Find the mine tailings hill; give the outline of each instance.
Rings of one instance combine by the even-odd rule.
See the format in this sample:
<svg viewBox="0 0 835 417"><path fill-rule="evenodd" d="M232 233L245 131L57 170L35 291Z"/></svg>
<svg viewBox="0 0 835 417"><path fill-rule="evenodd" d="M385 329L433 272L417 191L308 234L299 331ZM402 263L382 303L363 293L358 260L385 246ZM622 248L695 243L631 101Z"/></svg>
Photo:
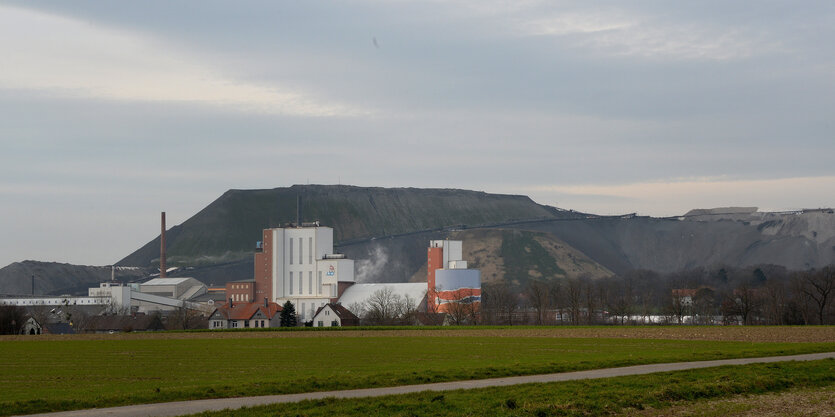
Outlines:
<svg viewBox="0 0 835 417"><path fill-rule="evenodd" d="M297 221L297 200L299 199L302 222L319 220L322 225L334 228L334 238L337 243L422 232L458 225L479 225L496 224L521 219L553 219L580 215L536 204L527 196L490 194L466 190L304 185L296 185L291 187L262 190L230 190L182 224L171 228L166 235L168 263L172 265L204 266L251 259L256 242L261 239L263 229ZM159 237L123 259L117 264L125 266L148 267L157 264L159 256Z"/></svg>
<svg viewBox="0 0 835 417"><path fill-rule="evenodd" d="M698 267L743 267L762 264L780 265L793 270L816 268L835 263L835 213L830 209L805 210L786 213L762 213L753 208L700 209L675 218L656 218L637 216L595 216L536 204L529 197L447 189L379 188L310 185L266 190L231 190L180 225L167 231L168 264L183 267L172 276L192 276L208 284L221 285L229 280L252 279L254 244L262 238L262 229L296 222L297 198L301 198L301 221L319 221L335 230L336 250L355 260L357 279L366 282L403 282L425 277L426 249L429 239L463 239L466 260L482 270L484 282L505 282L522 287L529 279L557 279L581 275L600 276L637 269L671 272ZM30 293L30 276L36 274L36 293L85 293L84 287L109 279L109 267L90 267L27 261L0 268L0 293ZM159 245L158 237L117 263L133 274L149 276L158 265ZM136 276L123 276L117 270L117 280L136 280Z"/></svg>
<svg viewBox="0 0 835 417"><path fill-rule="evenodd" d="M111 279L112 270L110 266L89 266L50 262L43 262L27 260L10 264L0 270L0 294L27 295L33 292L32 279L34 275L34 295L87 294L87 287L96 287L101 283ZM148 274L140 268L118 267L115 270L115 279L125 282L143 278Z"/></svg>

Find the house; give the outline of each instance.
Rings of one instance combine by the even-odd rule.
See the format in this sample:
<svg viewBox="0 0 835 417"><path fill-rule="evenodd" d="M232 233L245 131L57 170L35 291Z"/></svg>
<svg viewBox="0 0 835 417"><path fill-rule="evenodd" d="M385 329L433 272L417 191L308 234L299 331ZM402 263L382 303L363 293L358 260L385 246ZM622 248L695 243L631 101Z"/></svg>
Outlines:
<svg viewBox="0 0 835 417"><path fill-rule="evenodd" d="M20 334L27 335L38 335L42 333L42 327L38 321L33 317L29 317L23 324L20 331Z"/></svg>
<svg viewBox="0 0 835 417"><path fill-rule="evenodd" d="M312 319L313 327L328 327L351 326L359 326L359 318L340 304L328 303L318 309Z"/></svg>
<svg viewBox="0 0 835 417"><path fill-rule="evenodd" d="M693 301L696 296L698 289L672 289L672 296L674 300L678 302L683 306L689 307L693 305Z"/></svg>
<svg viewBox="0 0 835 417"><path fill-rule="evenodd" d="M258 303L238 303L232 301L215 309L209 317L209 329L244 328L259 328L280 327L280 313L282 309L277 303L270 302Z"/></svg>

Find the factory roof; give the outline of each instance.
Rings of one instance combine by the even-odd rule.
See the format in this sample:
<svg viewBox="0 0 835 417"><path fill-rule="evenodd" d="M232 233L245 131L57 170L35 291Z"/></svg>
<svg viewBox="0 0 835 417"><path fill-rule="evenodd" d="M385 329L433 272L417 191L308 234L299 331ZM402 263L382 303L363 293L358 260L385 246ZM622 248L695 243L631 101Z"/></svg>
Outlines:
<svg viewBox="0 0 835 417"><path fill-rule="evenodd" d="M200 282L193 278L187 277L180 277L176 278L154 278L140 285L178 285L187 281L192 280L197 281L199 285Z"/></svg>
<svg viewBox="0 0 835 417"><path fill-rule="evenodd" d="M190 278L155 278L141 284L142 285L177 285L184 282Z"/></svg>
<svg viewBox="0 0 835 417"><path fill-rule="evenodd" d="M339 299L339 303L348 308L354 304L362 304L377 291L384 289L390 289L392 293L404 298L407 296L412 299L416 303L420 303L427 293L428 285L425 281L421 283L377 283L355 284L347 288Z"/></svg>

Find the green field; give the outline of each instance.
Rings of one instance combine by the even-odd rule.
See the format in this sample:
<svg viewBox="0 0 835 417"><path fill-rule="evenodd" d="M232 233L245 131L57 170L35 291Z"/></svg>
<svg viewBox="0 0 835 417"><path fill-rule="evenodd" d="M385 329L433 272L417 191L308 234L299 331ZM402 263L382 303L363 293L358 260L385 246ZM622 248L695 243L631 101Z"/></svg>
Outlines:
<svg viewBox="0 0 835 417"><path fill-rule="evenodd" d="M339 400L335 399L315 400L230 411L197 414L203 417L254 417L283 415L294 416L460 416L464 415L517 416L599 416L628 414L651 415L671 415L666 410L674 406L688 410L701 410L708 401L744 395L755 395L749 403L756 403L756 395L791 390L807 390L835 386L835 359L811 362L789 362L722 367L585 381L576 381L542 384L529 384L507 387L398 395L375 398ZM800 409L787 404L785 411L796 411L791 415L812 415L816 412L831 413L831 401ZM736 411L744 412L752 406L715 407L711 416L726 416Z"/></svg>
<svg viewBox="0 0 835 417"><path fill-rule="evenodd" d="M419 331L393 333L373 332L360 336L338 332L317 332L315 336L283 337L251 333L132 336L113 338L59 338L51 340L21 339L0 341L0 414L9 414L203 398L286 393L385 386L567 371L638 364L835 351L835 343L789 343L590 338L526 337L524 332L502 331L508 337L470 336L452 331L425 334Z"/></svg>

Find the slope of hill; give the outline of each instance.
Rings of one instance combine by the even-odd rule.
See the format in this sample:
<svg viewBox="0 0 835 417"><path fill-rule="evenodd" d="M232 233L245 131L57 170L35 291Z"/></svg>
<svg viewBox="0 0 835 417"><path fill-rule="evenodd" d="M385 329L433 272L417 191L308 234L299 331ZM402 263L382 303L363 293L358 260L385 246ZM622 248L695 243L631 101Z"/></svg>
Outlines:
<svg viewBox="0 0 835 417"><path fill-rule="evenodd" d="M251 256L256 241L260 240L262 229L296 221L297 198L301 199L301 221L318 220L324 225L333 227L336 242L430 230L458 224L472 225L504 222L513 219L550 218L573 215L536 204L526 196L501 195L462 190L441 189L387 188L371 188L348 186L295 185L291 187L266 190L230 190L182 224L171 229L167 234L168 262L172 265L207 265L242 260ZM120 261L118 265L147 267L159 261L159 242L157 238Z"/></svg>
<svg viewBox="0 0 835 417"><path fill-rule="evenodd" d="M835 214L830 210L810 210L796 213L753 213L751 218L741 219L716 218L711 220L671 219L661 219L645 217L623 218L591 218L580 221L540 222L517 226L523 229L549 233L564 241L615 272L624 272L630 269L649 269L661 272L669 272L702 266L730 265L740 267L761 264L780 265L793 270L816 268L835 263Z"/></svg>
<svg viewBox="0 0 835 417"><path fill-rule="evenodd" d="M515 288L523 287L530 279L549 280L585 275L595 278L613 275L611 271L589 258L584 254L549 234L511 229L487 229L458 231L450 233L448 239L463 240L463 257L468 263L468 268L480 269L483 283L506 282ZM426 281L425 254L422 258L425 264L409 279L414 282Z"/></svg>
<svg viewBox="0 0 835 417"><path fill-rule="evenodd" d="M356 277L365 282L401 282L420 275L426 260L426 245L429 240L456 237L483 247L484 253L468 252L469 260L483 269L484 280L502 279L521 284L529 277L554 277L585 273L598 276L609 272L622 273L632 269L649 269L661 272L722 265L738 267L771 263L795 270L821 267L835 263L835 215L831 209L808 210L785 213L764 213L748 207L694 210L679 218L655 218L635 216L612 217L588 215L535 204L529 197L447 189L381 188L312 185L266 190L230 190L182 224L167 231L169 264L189 267L174 274L193 276L216 286L232 280L252 278L254 243L261 239L261 229L296 221L297 197L301 197L302 221L318 221L335 229L336 249L356 261ZM16 263L0 270L0 293L30 293L32 272L36 274L36 291L48 294L95 284L109 278L109 268L26 262ZM158 237L119 262L119 266L154 268L159 259ZM506 234L515 230L535 233Z"/></svg>
<svg viewBox="0 0 835 417"><path fill-rule="evenodd" d="M54 294L86 294L88 286L97 286L101 282L111 280L111 266L85 266L60 263L32 261L28 260L10 264L0 270L0 294L32 294L32 279L34 275L34 291L35 295ZM128 281L142 278L147 275L145 271L139 268L117 267L115 273L117 280Z"/></svg>

